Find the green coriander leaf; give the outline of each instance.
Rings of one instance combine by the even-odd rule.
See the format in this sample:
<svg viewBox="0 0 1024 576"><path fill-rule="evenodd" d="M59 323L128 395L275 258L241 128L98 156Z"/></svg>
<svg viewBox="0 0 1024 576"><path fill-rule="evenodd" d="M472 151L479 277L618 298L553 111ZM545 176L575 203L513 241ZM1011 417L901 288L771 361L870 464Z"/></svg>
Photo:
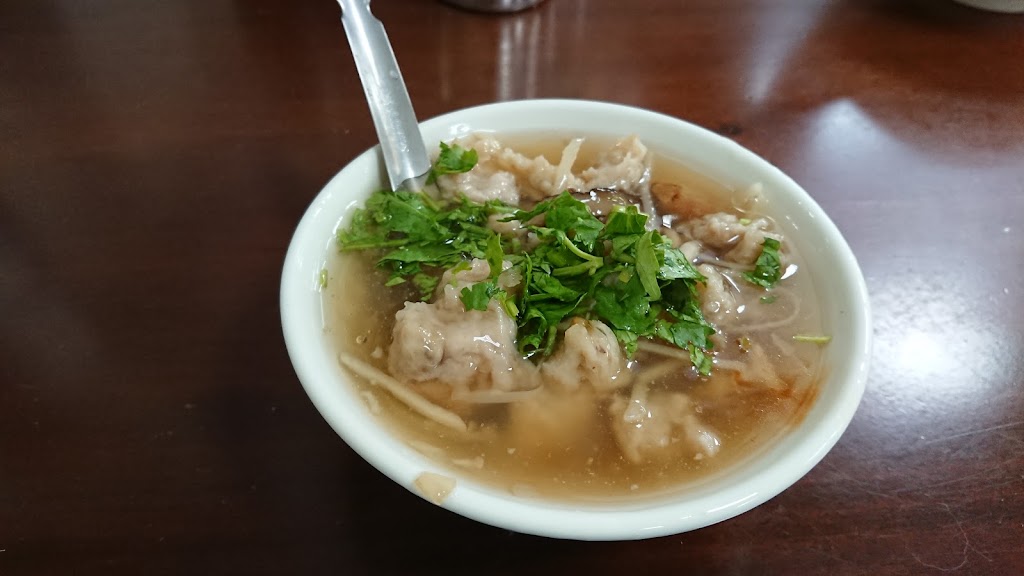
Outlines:
<svg viewBox="0 0 1024 576"><path fill-rule="evenodd" d="M614 334L623 347L623 349L626 354L627 358L632 358L636 353L638 346L638 336L636 333L624 330L613 330Z"/></svg>
<svg viewBox="0 0 1024 576"><path fill-rule="evenodd" d="M441 141L440 146L441 151L437 160L432 167L426 183L433 184L439 175L461 173L467 172L475 166L478 160L478 155L475 149L471 148L467 150L456 144L449 146L445 143Z"/></svg>
<svg viewBox="0 0 1024 576"><path fill-rule="evenodd" d="M388 240L387 236L388 230L379 228L376 222L367 209L357 209L353 214L347 228L338 230L336 237L339 247L343 250L356 250L380 247L387 244Z"/></svg>
<svg viewBox="0 0 1024 576"><path fill-rule="evenodd" d="M544 226L565 232L568 237L575 242L581 244L588 250L592 249L604 226L590 211L586 204L572 197L571 193L565 192L555 198L546 213Z"/></svg>
<svg viewBox="0 0 1024 576"><path fill-rule="evenodd" d="M558 325L575 311L582 301L583 295L579 300L568 302L549 301L539 302L531 302L519 324L520 328L517 337L519 349L525 355L531 355L539 353L545 356L549 355L553 350L556 339Z"/></svg>
<svg viewBox="0 0 1024 576"><path fill-rule="evenodd" d="M686 315L697 318L702 318L703 316L700 310L699 297L696 281L690 280L671 280L662 289L662 301L667 308L675 315Z"/></svg>
<svg viewBox="0 0 1024 576"><path fill-rule="evenodd" d="M519 309L515 302L515 298L502 289L494 295L494 296L511 319L517 318L519 314Z"/></svg>
<svg viewBox="0 0 1024 576"><path fill-rule="evenodd" d="M326 268L321 268L318 278L318 285L321 290L326 288L328 284L328 272Z"/></svg>
<svg viewBox="0 0 1024 576"><path fill-rule="evenodd" d="M381 258L380 262L387 262L394 261L408 263L416 262L427 263L433 263L453 256L457 256L459 252L451 247L443 244L427 244L425 245L416 245L404 246L388 253Z"/></svg>
<svg viewBox="0 0 1024 576"><path fill-rule="evenodd" d="M395 286L405 282L408 276L415 274L421 271L420 264L416 263L391 262L389 266L387 265L382 266L378 261L378 267L391 267L391 272L384 286Z"/></svg>
<svg viewBox="0 0 1024 576"><path fill-rule="evenodd" d="M539 295L548 296L561 301L574 301L579 299L581 295L578 291L569 288L553 276L542 272L534 272L531 279L532 283L532 287L539 291Z"/></svg>
<svg viewBox="0 0 1024 576"><path fill-rule="evenodd" d="M696 269L683 253L679 250L667 245L664 249L664 262L658 272L658 277L665 280L686 279L696 280L702 282L706 279Z"/></svg>
<svg viewBox="0 0 1024 576"><path fill-rule="evenodd" d="M438 212L425 194L405 192L386 193L382 196L387 202L377 209L387 215L385 221L388 228L391 232L399 232L411 236L423 238L441 238L443 230L436 223Z"/></svg>
<svg viewBox="0 0 1024 576"><path fill-rule="evenodd" d="M504 257L504 253L501 244L501 240L499 236L492 232L486 243L486 248L484 253L489 266L490 273L490 277L493 281L498 278L502 271Z"/></svg>
<svg viewBox="0 0 1024 576"><path fill-rule="evenodd" d="M661 290L657 280L657 276L660 269L660 265L654 248L652 242L653 231L647 231L639 240L636 245L636 269L641 283L652 301L656 301L661 299Z"/></svg>
<svg viewBox="0 0 1024 576"><path fill-rule="evenodd" d="M600 319L609 323L614 329L627 330L642 335L647 335L652 329L660 311L660 307L652 305L643 286L636 275L628 283L611 286L603 284L597 286L594 293L594 311Z"/></svg>
<svg viewBox="0 0 1024 576"><path fill-rule="evenodd" d="M640 234L630 234L626 235L616 236L611 239L611 249L612 247L611 257L622 262L635 263L635 258L632 251L634 247L641 236Z"/></svg>
<svg viewBox="0 0 1024 576"><path fill-rule="evenodd" d="M571 302L561 303L547 302L536 305L536 309L542 314L546 322L548 329L544 342L543 350L544 356L548 355L552 352L555 342L555 337L557 334L557 326L577 309L583 297L581 296L579 300Z"/></svg>
<svg viewBox="0 0 1024 576"><path fill-rule="evenodd" d="M558 197L554 197L538 203L530 210L525 210L518 209L501 221L506 222L513 220L518 220L525 225L528 222L538 216L547 212Z"/></svg>
<svg viewBox="0 0 1024 576"><path fill-rule="evenodd" d="M775 295L770 295L766 296L763 296L759 299L761 303L765 304L769 304L773 303L777 300L777 296Z"/></svg>
<svg viewBox="0 0 1024 576"><path fill-rule="evenodd" d="M655 334L660 338L681 348L693 345L703 349L708 347L709 327L693 318L684 318L672 323L664 320L659 320L655 329Z"/></svg>
<svg viewBox="0 0 1024 576"><path fill-rule="evenodd" d="M439 277L430 275L423 273L417 273L412 276L412 282L419 290L423 301L429 300L435 292L440 281Z"/></svg>
<svg viewBox="0 0 1024 576"><path fill-rule="evenodd" d="M543 348L544 340L548 331L548 326L544 314L534 306L531 306L523 309L519 318L517 336L517 346L521 354L528 356L532 355Z"/></svg>
<svg viewBox="0 0 1024 576"><path fill-rule="evenodd" d="M710 375L712 364L712 359L701 348L694 346L689 346L689 350L691 362L701 375L707 376Z"/></svg>
<svg viewBox="0 0 1024 576"><path fill-rule="evenodd" d="M519 210L506 220L516 219L525 223L543 213L545 217L545 228L562 232L575 243L582 245L584 249L589 251L593 249L594 245L604 226L590 211L584 203L572 197L567 191L556 197L542 202L529 211Z"/></svg>
<svg viewBox="0 0 1024 576"><path fill-rule="evenodd" d="M552 271L552 275L563 277L594 273L599 266L599 264L592 262L584 262L579 264L556 269Z"/></svg>
<svg viewBox="0 0 1024 576"><path fill-rule="evenodd" d="M407 244L413 236L418 240L439 240L445 238L444 229L437 225L436 220L438 214L437 209L426 195L406 192L379 191L367 200L365 208L356 210L347 228L338 231L337 239L343 251L400 246Z"/></svg>
<svg viewBox="0 0 1024 576"><path fill-rule="evenodd" d="M587 261L593 261L602 262L602 258L598 256L585 251L579 247L569 239L567 235L559 230L555 230L555 236L563 247L572 254L581 259Z"/></svg>
<svg viewBox="0 0 1024 576"><path fill-rule="evenodd" d="M460 298L466 310L476 310L483 311L487 310L489 301L498 290L496 285L492 282L479 282L463 288L460 293Z"/></svg>
<svg viewBox="0 0 1024 576"><path fill-rule="evenodd" d="M560 323L576 309L582 300L582 296L580 300L565 302L546 302L537 304L535 308L541 312L550 326L556 326Z"/></svg>
<svg viewBox="0 0 1024 576"><path fill-rule="evenodd" d="M461 260L453 266L448 269L451 273L451 277L450 282L453 287L457 281L457 274L460 272L467 271L472 268L472 264L467 260Z"/></svg>
<svg viewBox="0 0 1024 576"><path fill-rule="evenodd" d="M557 334L557 324L549 324L546 334L542 343L543 345L539 351L546 357L552 354L556 340Z"/></svg>
<svg viewBox="0 0 1024 576"><path fill-rule="evenodd" d="M628 234L629 235L637 235L646 232L645 227L648 216L645 214L641 214L635 206L629 206L624 208L616 207L609 215L604 230L604 236L607 238L612 236Z"/></svg>
<svg viewBox="0 0 1024 576"><path fill-rule="evenodd" d="M780 242L770 237L765 237L762 247L762 251L756 261L754 270L743 274L744 278L750 282L761 286L769 290L774 284L780 280L782 274L781 265L779 254Z"/></svg>
<svg viewBox="0 0 1024 576"><path fill-rule="evenodd" d="M569 265L554 269L552 273L557 276L568 276L582 274L592 274L603 265L603 259L599 256L594 255L584 251L578 247L560 230L555 230L555 236L566 252L560 254L556 252L548 252L549 259Z"/></svg>

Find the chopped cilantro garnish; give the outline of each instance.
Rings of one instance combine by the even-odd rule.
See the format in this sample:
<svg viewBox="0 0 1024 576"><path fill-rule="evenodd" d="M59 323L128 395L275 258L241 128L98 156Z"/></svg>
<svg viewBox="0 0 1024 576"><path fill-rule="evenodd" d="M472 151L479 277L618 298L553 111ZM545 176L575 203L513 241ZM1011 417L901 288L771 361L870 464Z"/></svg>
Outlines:
<svg viewBox="0 0 1024 576"><path fill-rule="evenodd" d="M426 299L435 292L440 279L438 277L423 273L417 273L413 275L412 280L414 284L419 289L422 298Z"/></svg>
<svg viewBox="0 0 1024 576"><path fill-rule="evenodd" d="M319 273L318 280L318 284L320 289L325 289L328 284L328 271L326 268L322 268Z"/></svg>
<svg viewBox="0 0 1024 576"><path fill-rule="evenodd" d="M489 267L489 280L476 283L461 289L460 298L466 310L487 310L490 298L498 298L510 316L516 317L515 313L510 311L510 304L514 310L514 303L510 302L507 293L498 286L497 280L502 271L504 256L499 235L492 233L486 242L485 254Z"/></svg>
<svg viewBox="0 0 1024 576"><path fill-rule="evenodd" d="M661 290L656 277L661 266L658 260L652 240L653 231L648 231L636 242L636 254L635 263L638 277L646 292L652 302L661 299Z"/></svg>
<svg viewBox="0 0 1024 576"><path fill-rule="evenodd" d="M484 259L489 265L488 279L462 288L459 295L466 310L486 310L493 298L517 323L517 345L524 356L549 355L554 349L560 323L574 316L600 320L610 326L628 355L635 354L639 338L658 339L687 351L694 366L702 375L710 372L713 327L704 319L697 296L697 283L705 280L685 256L662 234L645 229L647 217L634 207L616 208L604 224L591 214L587 206L567 192L538 204L532 210L520 210L495 202L480 205L464 199L443 205L421 194L382 191L373 195L354 215L348 228L337 233L341 250L378 249L378 266L390 272L389 285L412 281L424 301L432 298L441 272L448 269L467 269L470 259ZM486 226L488 217L496 213L525 223L543 215L543 225L527 226L539 241L530 251L522 251L517 240L501 237ZM507 261L522 280L513 293L500 288L498 280ZM464 153L442 146L442 157Z"/></svg>
<svg viewBox="0 0 1024 576"><path fill-rule="evenodd" d="M761 286L766 289L770 289L777 282L781 279L782 272L779 254L780 242L773 238L765 237L762 247L762 251L756 261L754 270L743 274L744 278L750 282Z"/></svg>
<svg viewBox="0 0 1024 576"><path fill-rule="evenodd" d="M380 251L378 266L390 272L386 285L393 286L409 280L419 289L421 300L428 300L434 295L441 271L461 264L472 258L488 258L488 241L497 242L500 249L500 238L486 226L489 215L496 213L509 213L514 209L497 202L478 204L464 200L442 206L423 193L380 191L369 197L364 208L355 211L348 227L338 231L337 240L343 252L372 249ZM491 244L491 260L494 256L496 248Z"/></svg>
<svg viewBox="0 0 1024 576"><path fill-rule="evenodd" d="M770 295L766 296L763 296L759 299L761 303L765 304L769 304L773 303L777 300L777 296L775 295Z"/></svg>
<svg viewBox="0 0 1024 576"><path fill-rule="evenodd" d="M482 311L487 309L489 301L496 291L496 286L491 282L479 282L466 287L462 288L460 295L461 300L467 310L478 310Z"/></svg>
<svg viewBox="0 0 1024 576"><path fill-rule="evenodd" d="M434 183L439 175L462 173L467 172L475 166L478 160L478 155L475 149L465 149L456 144L450 146L441 141L440 146L441 151L437 160L432 167L429 173L426 183L430 184Z"/></svg>

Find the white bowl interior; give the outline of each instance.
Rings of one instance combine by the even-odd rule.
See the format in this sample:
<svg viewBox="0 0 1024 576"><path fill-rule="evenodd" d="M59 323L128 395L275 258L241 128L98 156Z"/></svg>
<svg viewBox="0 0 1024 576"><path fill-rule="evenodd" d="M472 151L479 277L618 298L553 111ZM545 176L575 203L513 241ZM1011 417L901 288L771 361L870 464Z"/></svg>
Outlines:
<svg viewBox="0 0 1024 576"><path fill-rule="evenodd" d="M429 145L474 131L511 132L550 131L618 136L637 133L647 146L737 190L759 181L784 233L798 245L822 305L824 329L834 337L826 349L827 374L812 408L801 423L769 448L690 490L664 497L609 504L558 503L514 497L507 492L466 479L419 454L386 430L367 410L346 373L339 366L329 338L324 335L318 276L334 246L333 234L341 218L386 180L377 148L364 152L334 177L317 196L299 224L287 254L282 279L281 305L283 328L288 350L300 381L324 418L356 452L392 479L415 493L413 482L422 471L433 471L458 477L457 487L441 505L464 516L520 532L564 538L604 540L645 538L692 530L733 517L775 496L809 471L832 447L850 422L863 394L870 353L870 316L866 288L855 258L839 231L809 195L780 171L732 141L685 122L645 110L599 102L559 100L531 100L488 105L447 114L420 124L423 137Z"/></svg>

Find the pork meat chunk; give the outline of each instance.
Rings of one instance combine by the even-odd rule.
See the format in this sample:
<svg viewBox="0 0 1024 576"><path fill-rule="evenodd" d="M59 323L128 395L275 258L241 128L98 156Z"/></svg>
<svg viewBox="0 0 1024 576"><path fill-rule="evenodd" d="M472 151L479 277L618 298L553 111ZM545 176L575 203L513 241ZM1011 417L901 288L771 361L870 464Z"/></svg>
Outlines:
<svg viewBox="0 0 1024 576"><path fill-rule="evenodd" d="M492 136L485 134L472 134L455 140L460 147L474 149L479 157L475 167L466 173L438 177L438 185L442 192L450 196L463 195L475 201L499 200L515 206L522 197L538 200L558 194L567 189L580 187L580 181L571 171L583 139L573 139L564 149L558 164L553 164L543 156L529 157L506 147Z"/></svg>
<svg viewBox="0 0 1024 576"><path fill-rule="evenodd" d="M615 396L609 407L614 437L622 452L631 462L660 461L683 457L700 458L714 456L720 448L720 441L717 434L699 420L692 401L684 394L676 392L654 392L649 394L643 386L637 385L631 397Z"/></svg>
<svg viewBox="0 0 1024 576"><path fill-rule="evenodd" d="M586 389L570 393L555 390L549 387L545 387L532 394L528 400L508 404L508 430L515 443L523 452L520 456L543 456L554 451L561 453L583 446L592 441L593 432L599 419L598 404L593 390Z"/></svg>
<svg viewBox="0 0 1024 576"><path fill-rule="evenodd" d="M484 135L472 134L457 139L452 143L466 149L472 149L477 152L478 162L472 169L465 173L449 174L438 176L436 183L443 195L450 198L464 196L470 200L481 203L497 200L513 205L518 204L520 199L519 187L515 175L502 169L493 162L492 158L502 150L501 144L495 138Z"/></svg>
<svg viewBox="0 0 1024 576"><path fill-rule="evenodd" d="M711 248L724 252L723 258L728 261L741 264L753 264L761 252L764 239L769 237L782 242L781 235L767 231L771 224L767 219L761 218L750 220L742 220L734 215L725 213L713 213L676 226L677 230Z"/></svg>
<svg viewBox="0 0 1024 576"><path fill-rule="evenodd" d="M528 157L509 148L504 149L494 157L495 164L503 169L516 175L522 191L522 195L533 200L541 200L547 197L554 196L569 188L579 188L579 180L572 171L582 140L578 138L569 142L562 152L558 164L551 164L544 156Z"/></svg>
<svg viewBox="0 0 1024 576"><path fill-rule="evenodd" d="M720 323L734 313L737 307L736 295L731 289L731 285L719 268L709 264L701 264L696 268L706 279L703 284L698 284L698 291L701 303L702 311L707 319L714 323Z"/></svg>
<svg viewBox="0 0 1024 576"><path fill-rule="evenodd" d="M587 320L576 317L566 330L561 344L554 354L541 365L541 373L545 380L565 391L572 391L587 383L599 392L615 389L623 383L628 374L624 369L625 365L622 351L614 334L608 326L597 320Z"/></svg>
<svg viewBox="0 0 1024 576"><path fill-rule="evenodd" d="M434 303L409 302L397 313L388 361L390 373L401 380L412 382L440 381L450 386L454 392L485 390L515 391L535 388L539 384L535 367L520 356L515 345L516 323L495 300L490 301L487 311L466 310L459 296L461 289L489 277L489 267L485 261L475 259L468 270L445 273ZM508 278L506 286L514 281Z"/></svg>
<svg viewBox="0 0 1024 576"><path fill-rule="evenodd" d="M472 201L479 203L484 203L496 200L512 205L518 204L520 196L515 176L508 172L474 168L464 173L440 175L437 179L437 184L444 193L452 197L463 196Z"/></svg>
<svg viewBox="0 0 1024 576"><path fill-rule="evenodd" d="M629 193L637 193L647 170L647 149L637 136L629 136L619 141L611 148L599 156L597 163L593 166L583 171L580 176L583 182L583 186L580 190L586 191L598 188L610 188Z"/></svg>
<svg viewBox="0 0 1024 576"><path fill-rule="evenodd" d="M658 214L684 219L692 219L711 212L711 202L701 194L688 193L681 185L663 182L656 182L651 184L651 195Z"/></svg>

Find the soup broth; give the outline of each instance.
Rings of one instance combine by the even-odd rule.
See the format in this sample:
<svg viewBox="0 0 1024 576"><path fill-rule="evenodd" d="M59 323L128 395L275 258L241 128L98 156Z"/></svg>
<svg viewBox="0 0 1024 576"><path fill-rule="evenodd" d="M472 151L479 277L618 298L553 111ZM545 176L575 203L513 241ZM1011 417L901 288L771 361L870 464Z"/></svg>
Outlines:
<svg viewBox="0 0 1024 576"><path fill-rule="evenodd" d="M742 280L743 267L701 253L696 260L716 269L735 302L730 313L720 315L710 376L695 371L685 351L657 344L643 345L626 363L629 384L606 393L583 386L571 394L553 394L541 389L512 402L477 405L461 411L469 430L454 430L422 416L384 390L356 374L351 374L369 411L409 445L453 473L524 496L573 501L602 501L647 497L692 487L766 448L800 420L814 400L821 373L821 345L798 336L822 334L819 310L809 276L802 272L797 246L785 243L787 276L771 291ZM417 295L406 285L384 288L387 275L375 266L379 253L332 251L328 258L328 283L323 292L325 326L338 350L386 372L396 312ZM747 220L764 215L764 207L747 202L744 191L730 190L668 158L652 154L650 182L676 185L702 213L730 212ZM630 445L631 424L621 422L634 404L679 426L695 426L708 434L689 441L667 432L656 441ZM541 154L554 164L570 138L549 134L532 134L506 137L502 143L530 157ZM589 137L580 148L575 167L588 167L613 140ZM416 384L415 390L431 398L430 384ZM685 218L680 214L665 221L674 226ZM686 226L676 240L687 241Z"/></svg>

